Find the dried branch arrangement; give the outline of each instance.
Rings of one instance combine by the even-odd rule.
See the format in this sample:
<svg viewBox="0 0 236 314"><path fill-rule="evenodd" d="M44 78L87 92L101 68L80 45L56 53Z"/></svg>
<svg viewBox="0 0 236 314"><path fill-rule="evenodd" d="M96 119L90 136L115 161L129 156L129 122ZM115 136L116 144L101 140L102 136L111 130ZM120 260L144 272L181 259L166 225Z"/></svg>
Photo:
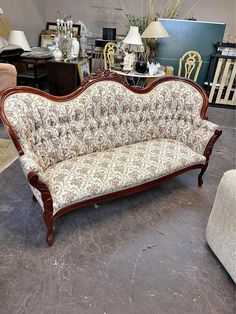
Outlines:
<svg viewBox="0 0 236 314"><path fill-rule="evenodd" d="M160 16L160 17L172 19L176 18L176 17L184 2L184 0L168 0L167 3L164 8Z"/></svg>
<svg viewBox="0 0 236 314"><path fill-rule="evenodd" d="M140 8L141 12L140 15L138 15L134 13L134 9L132 9L132 13L130 13L127 6L125 5L124 0L119 0L121 6L124 13L122 11L122 15L128 20L128 25L138 26L139 28L140 33L142 33L147 27L150 23L152 21L160 17L167 18L171 18L171 19L176 17L184 2L184 0L168 0L165 6L162 11L163 12L158 12L157 8L158 6L158 0L141 0L140 3ZM117 5L117 1L115 1L116 3Z"/></svg>

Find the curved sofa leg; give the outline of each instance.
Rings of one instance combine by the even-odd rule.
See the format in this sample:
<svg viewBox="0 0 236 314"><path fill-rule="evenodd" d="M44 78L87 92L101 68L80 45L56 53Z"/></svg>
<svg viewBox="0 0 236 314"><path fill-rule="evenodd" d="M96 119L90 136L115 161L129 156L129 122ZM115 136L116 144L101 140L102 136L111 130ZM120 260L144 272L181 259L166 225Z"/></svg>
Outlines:
<svg viewBox="0 0 236 314"><path fill-rule="evenodd" d="M212 152L213 148L214 145L217 139L221 136L222 132L223 131L217 130L215 130L214 134L209 141L206 147L204 153L205 158L206 156L206 162L204 167L202 168L200 173L198 177L198 184L200 188L203 184L203 178L202 180L203 175L205 172L208 166L209 160L209 158Z"/></svg>
<svg viewBox="0 0 236 314"><path fill-rule="evenodd" d="M46 240L47 243L49 247L53 245L54 241L54 231L53 222L52 213L46 209L45 208L44 215L44 221L47 229Z"/></svg>
<svg viewBox="0 0 236 314"><path fill-rule="evenodd" d="M47 228L46 241L49 247L51 247L53 245L54 241L54 233L53 222L49 222L51 223L47 223L46 226Z"/></svg>
<svg viewBox="0 0 236 314"><path fill-rule="evenodd" d="M202 178L207 168L207 166L203 167L205 168L202 168L200 173L198 177L198 185L200 188L203 184L203 179Z"/></svg>
<svg viewBox="0 0 236 314"><path fill-rule="evenodd" d="M53 221L51 213L49 211L45 210L44 215L44 221L47 229L46 240L47 243L49 247L53 245L54 241L54 232Z"/></svg>
<svg viewBox="0 0 236 314"><path fill-rule="evenodd" d="M44 211L44 216L43 214L45 224L47 228L47 232L46 239L48 246L52 246L54 239L53 218L53 204L52 197L47 185L42 181L39 178L38 174L34 172L30 172L27 176L29 183L34 187L41 192L41 195L43 203ZM34 195L33 198L34 200Z"/></svg>

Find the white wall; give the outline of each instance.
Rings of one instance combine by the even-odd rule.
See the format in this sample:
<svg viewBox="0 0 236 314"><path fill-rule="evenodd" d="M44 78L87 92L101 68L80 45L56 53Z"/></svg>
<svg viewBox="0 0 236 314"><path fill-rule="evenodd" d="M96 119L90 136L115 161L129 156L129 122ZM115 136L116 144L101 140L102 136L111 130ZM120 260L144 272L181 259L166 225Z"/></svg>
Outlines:
<svg viewBox="0 0 236 314"><path fill-rule="evenodd" d="M92 8L93 0L1 0L0 6L4 9L4 15L9 17L14 28L24 30L31 45L36 45L38 42L38 37L42 29L45 28L46 21L55 21L58 8L62 13L71 14L75 21L80 19L85 23L89 30L97 34L101 34L102 28L108 26L117 27L119 33L126 33L125 29L127 22L120 11L104 9ZM236 0L185 0L184 4L179 13L177 18L184 18L193 16L199 20L222 22L227 22L225 37L227 39L228 34L236 34ZM134 12L137 16L141 16L142 8L141 3L145 4L146 0L123 0L130 13ZM157 10L161 11L166 0L157 0ZM110 6L111 0L103 0L104 3ZM198 4L194 6L195 2Z"/></svg>
<svg viewBox="0 0 236 314"><path fill-rule="evenodd" d="M180 18L186 18L186 13L189 13L187 17L192 15L199 20L215 22L219 22L226 23L225 38L226 40L229 34L236 34L236 0L203 0L199 1L193 0L185 0L185 4L180 12ZM189 8L193 7L191 11L189 12ZM196 7L193 3L197 3Z"/></svg>
<svg viewBox="0 0 236 314"><path fill-rule="evenodd" d="M45 15L47 20L55 20L56 16L56 10L58 9L61 11L72 15L75 20L80 19L85 23L90 30L96 33L100 33L102 28L102 27L111 25L117 27L119 33L125 33L125 28L121 26L122 23L125 27L127 23L126 20L119 11L104 9L92 8L93 0L52 0L42 0L46 9ZM179 13L177 18L185 18L193 16L199 20L217 22L227 22L226 33L226 38L228 34L236 33L236 0L185 0L184 4ZM132 13L133 12L140 17L142 11L146 9L141 7L141 2L145 7L146 0L123 0L123 3L127 6L128 12ZM157 6L157 11L161 12L164 5L167 1L163 0L156 0ZM103 0L103 4L111 5L111 0ZM119 0L113 2L119 3Z"/></svg>
<svg viewBox="0 0 236 314"><path fill-rule="evenodd" d="M3 10L3 15L9 18L13 29L22 30L24 31L28 40L30 45L33 46L38 45L39 35L41 31L45 26L45 19L43 15L43 11L41 11L39 6L40 0L1 0L0 5Z"/></svg>

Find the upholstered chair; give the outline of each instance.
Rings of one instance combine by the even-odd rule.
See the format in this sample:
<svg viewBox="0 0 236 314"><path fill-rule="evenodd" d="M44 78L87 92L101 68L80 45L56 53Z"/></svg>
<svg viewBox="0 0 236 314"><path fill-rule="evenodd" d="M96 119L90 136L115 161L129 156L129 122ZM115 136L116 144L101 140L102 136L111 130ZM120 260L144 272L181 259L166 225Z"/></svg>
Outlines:
<svg viewBox="0 0 236 314"><path fill-rule="evenodd" d="M17 72L15 66L12 65L7 63L0 63L0 91L9 87L17 86L16 85Z"/></svg>

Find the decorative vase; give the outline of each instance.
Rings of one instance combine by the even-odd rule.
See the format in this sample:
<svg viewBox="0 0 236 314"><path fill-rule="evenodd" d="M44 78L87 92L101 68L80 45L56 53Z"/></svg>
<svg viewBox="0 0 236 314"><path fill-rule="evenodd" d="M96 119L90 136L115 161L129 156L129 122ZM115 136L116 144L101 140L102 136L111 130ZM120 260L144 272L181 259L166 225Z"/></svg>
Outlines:
<svg viewBox="0 0 236 314"><path fill-rule="evenodd" d="M147 69L147 63L143 60L138 60L136 63L136 71L139 73L145 73Z"/></svg>
<svg viewBox="0 0 236 314"><path fill-rule="evenodd" d="M148 61L151 63L156 63L157 61L157 52L159 44L160 43L156 41L158 40L153 39L149 39L148 42L148 46L150 50L148 57Z"/></svg>
<svg viewBox="0 0 236 314"><path fill-rule="evenodd" d="M135 68L138 73L145 73L147 70L147 64L145 60L143 55L141 54L140 54L137 62L136 63Z"/></svg>
<svg viewBox="0 0 236 314"><path fill-rule="evenodd" d="M56 61L60 61L62 57L62 53L60 49L59 49L57 46L53 52L53 56L55 60Z"/></svg>
<svg viewBox="0 0 236 314"><path fill-rule="evenodd" d="M81 51L81 55L83 58L87 57L86 51L87 43L87 38L83 35L85 34L83 34L80 39Z"/></svg>
<svg viewBox="0 0 236 314"><path fill-rule="evenodd" d="M78 58L79 53L80 45L77 39L78 38L72 38L71 54L71 56L73 59Z"/></svg>
<svg viewBox="0 0 236 314"><path fill-rule="evenodd" d="M60 37L58 45L59 48L62 53L62 56L63 60L66 60L68 56L68 39L65 37Z"/></svg>

